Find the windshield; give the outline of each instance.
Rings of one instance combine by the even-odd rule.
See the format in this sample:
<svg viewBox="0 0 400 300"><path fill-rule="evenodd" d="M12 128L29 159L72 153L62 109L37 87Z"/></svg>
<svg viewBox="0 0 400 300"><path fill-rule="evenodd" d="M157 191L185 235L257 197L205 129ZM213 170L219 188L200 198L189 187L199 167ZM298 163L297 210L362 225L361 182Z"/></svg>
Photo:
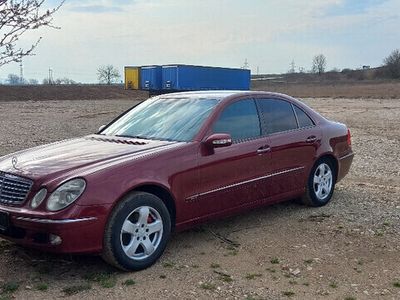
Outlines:
<svg viewBox="0 0 400 300"><path fill-rule="evenodd" d="M147 139L151 139L175 141L191 141L205 120L219 101L215 99L172 98L150 98L134 108L101 132L101 134L119 136L134 137Z"/></svg>

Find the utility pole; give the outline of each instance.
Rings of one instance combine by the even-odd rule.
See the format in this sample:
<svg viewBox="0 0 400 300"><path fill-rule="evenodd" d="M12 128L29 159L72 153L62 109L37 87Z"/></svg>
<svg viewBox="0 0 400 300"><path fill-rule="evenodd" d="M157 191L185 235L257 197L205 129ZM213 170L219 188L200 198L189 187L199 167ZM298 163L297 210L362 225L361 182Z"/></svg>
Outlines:
<svg viewBox="0 0 400 300"><path fill-rule="evenodd" d="M23 64L21 60L20 65L20 80L19 78L20 84L23 84L24 80L23 73Z"/></svg>
<svg viewBox="0 0 400 300"><path fill-rule="evenodd" d="M247 60L247 59L246 57L244 64L243 63L242 69L249 69L249 64Z"/></svg>
<svg viewBox="0 0 400 300"><path fill-rule="evenodd" d="M294 60L292 60L292 63L291 61L290 66L289 73L292 74L296 72L296 68Z"/></svg>
<svg viewBox="0 0 400 300"><path fill-rule="evenodd" d="M49 69L48 72L49 70L48 82L50 85L53 84L53 71L50 67Z"/></svg>

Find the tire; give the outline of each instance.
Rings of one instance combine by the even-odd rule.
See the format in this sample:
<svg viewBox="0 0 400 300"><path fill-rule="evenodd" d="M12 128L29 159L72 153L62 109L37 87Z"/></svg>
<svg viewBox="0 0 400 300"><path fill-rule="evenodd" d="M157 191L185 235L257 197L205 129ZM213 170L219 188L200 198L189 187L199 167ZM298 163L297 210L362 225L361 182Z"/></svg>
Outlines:
<svg viewBox="0 0 400 300"><path fill-rule="evenodd" d="M306 191L302 198L302 203L309 206L318 207L326 205L331 199L335 188L336 171L331 161L327 159L322 158L316 162L311 171L308 180L307 179Z"/></svg>
<svg viewBox="0 0 400 300"><path fill-rule="evenodd" d="M133 192L123 199L113 210L106 226L103 243L103 251L102 256L105 261L119 269L126 271L138 271L149 267L156 262L165 250L171 231L171 221L169 212L162 200L156 196L152 194L144 192Z"/></svg>

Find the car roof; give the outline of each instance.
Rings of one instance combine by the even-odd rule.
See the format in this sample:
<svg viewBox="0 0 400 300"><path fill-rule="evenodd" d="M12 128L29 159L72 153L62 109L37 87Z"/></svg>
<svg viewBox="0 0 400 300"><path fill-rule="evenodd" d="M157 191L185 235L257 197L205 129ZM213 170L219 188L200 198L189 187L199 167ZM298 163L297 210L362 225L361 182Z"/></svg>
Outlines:
<svg viewBox="0 0 400 300"><path fill-rule="evenodd" d="M158 97L163 98L197 98L210 99L208 98L220 99L243 96L252 96L261 95L281 97L289 97L286 95L277 93L261 91L254 91L232 90L209 90L205 91L197 91L179 92L159 95Z"/></svg>

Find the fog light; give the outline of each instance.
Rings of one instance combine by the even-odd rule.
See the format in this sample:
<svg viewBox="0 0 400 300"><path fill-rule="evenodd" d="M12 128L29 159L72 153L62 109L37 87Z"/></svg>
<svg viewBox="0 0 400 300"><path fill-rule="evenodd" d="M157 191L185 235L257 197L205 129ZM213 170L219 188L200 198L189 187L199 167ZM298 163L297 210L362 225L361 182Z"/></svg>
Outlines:
<svg viewBox="0 0 400 300"><path fill-rule="evenodd" d="M62 242L62 240L60 236L52 234L50 234L49 237L50 243L53 245L60 245Z"/></svg>

